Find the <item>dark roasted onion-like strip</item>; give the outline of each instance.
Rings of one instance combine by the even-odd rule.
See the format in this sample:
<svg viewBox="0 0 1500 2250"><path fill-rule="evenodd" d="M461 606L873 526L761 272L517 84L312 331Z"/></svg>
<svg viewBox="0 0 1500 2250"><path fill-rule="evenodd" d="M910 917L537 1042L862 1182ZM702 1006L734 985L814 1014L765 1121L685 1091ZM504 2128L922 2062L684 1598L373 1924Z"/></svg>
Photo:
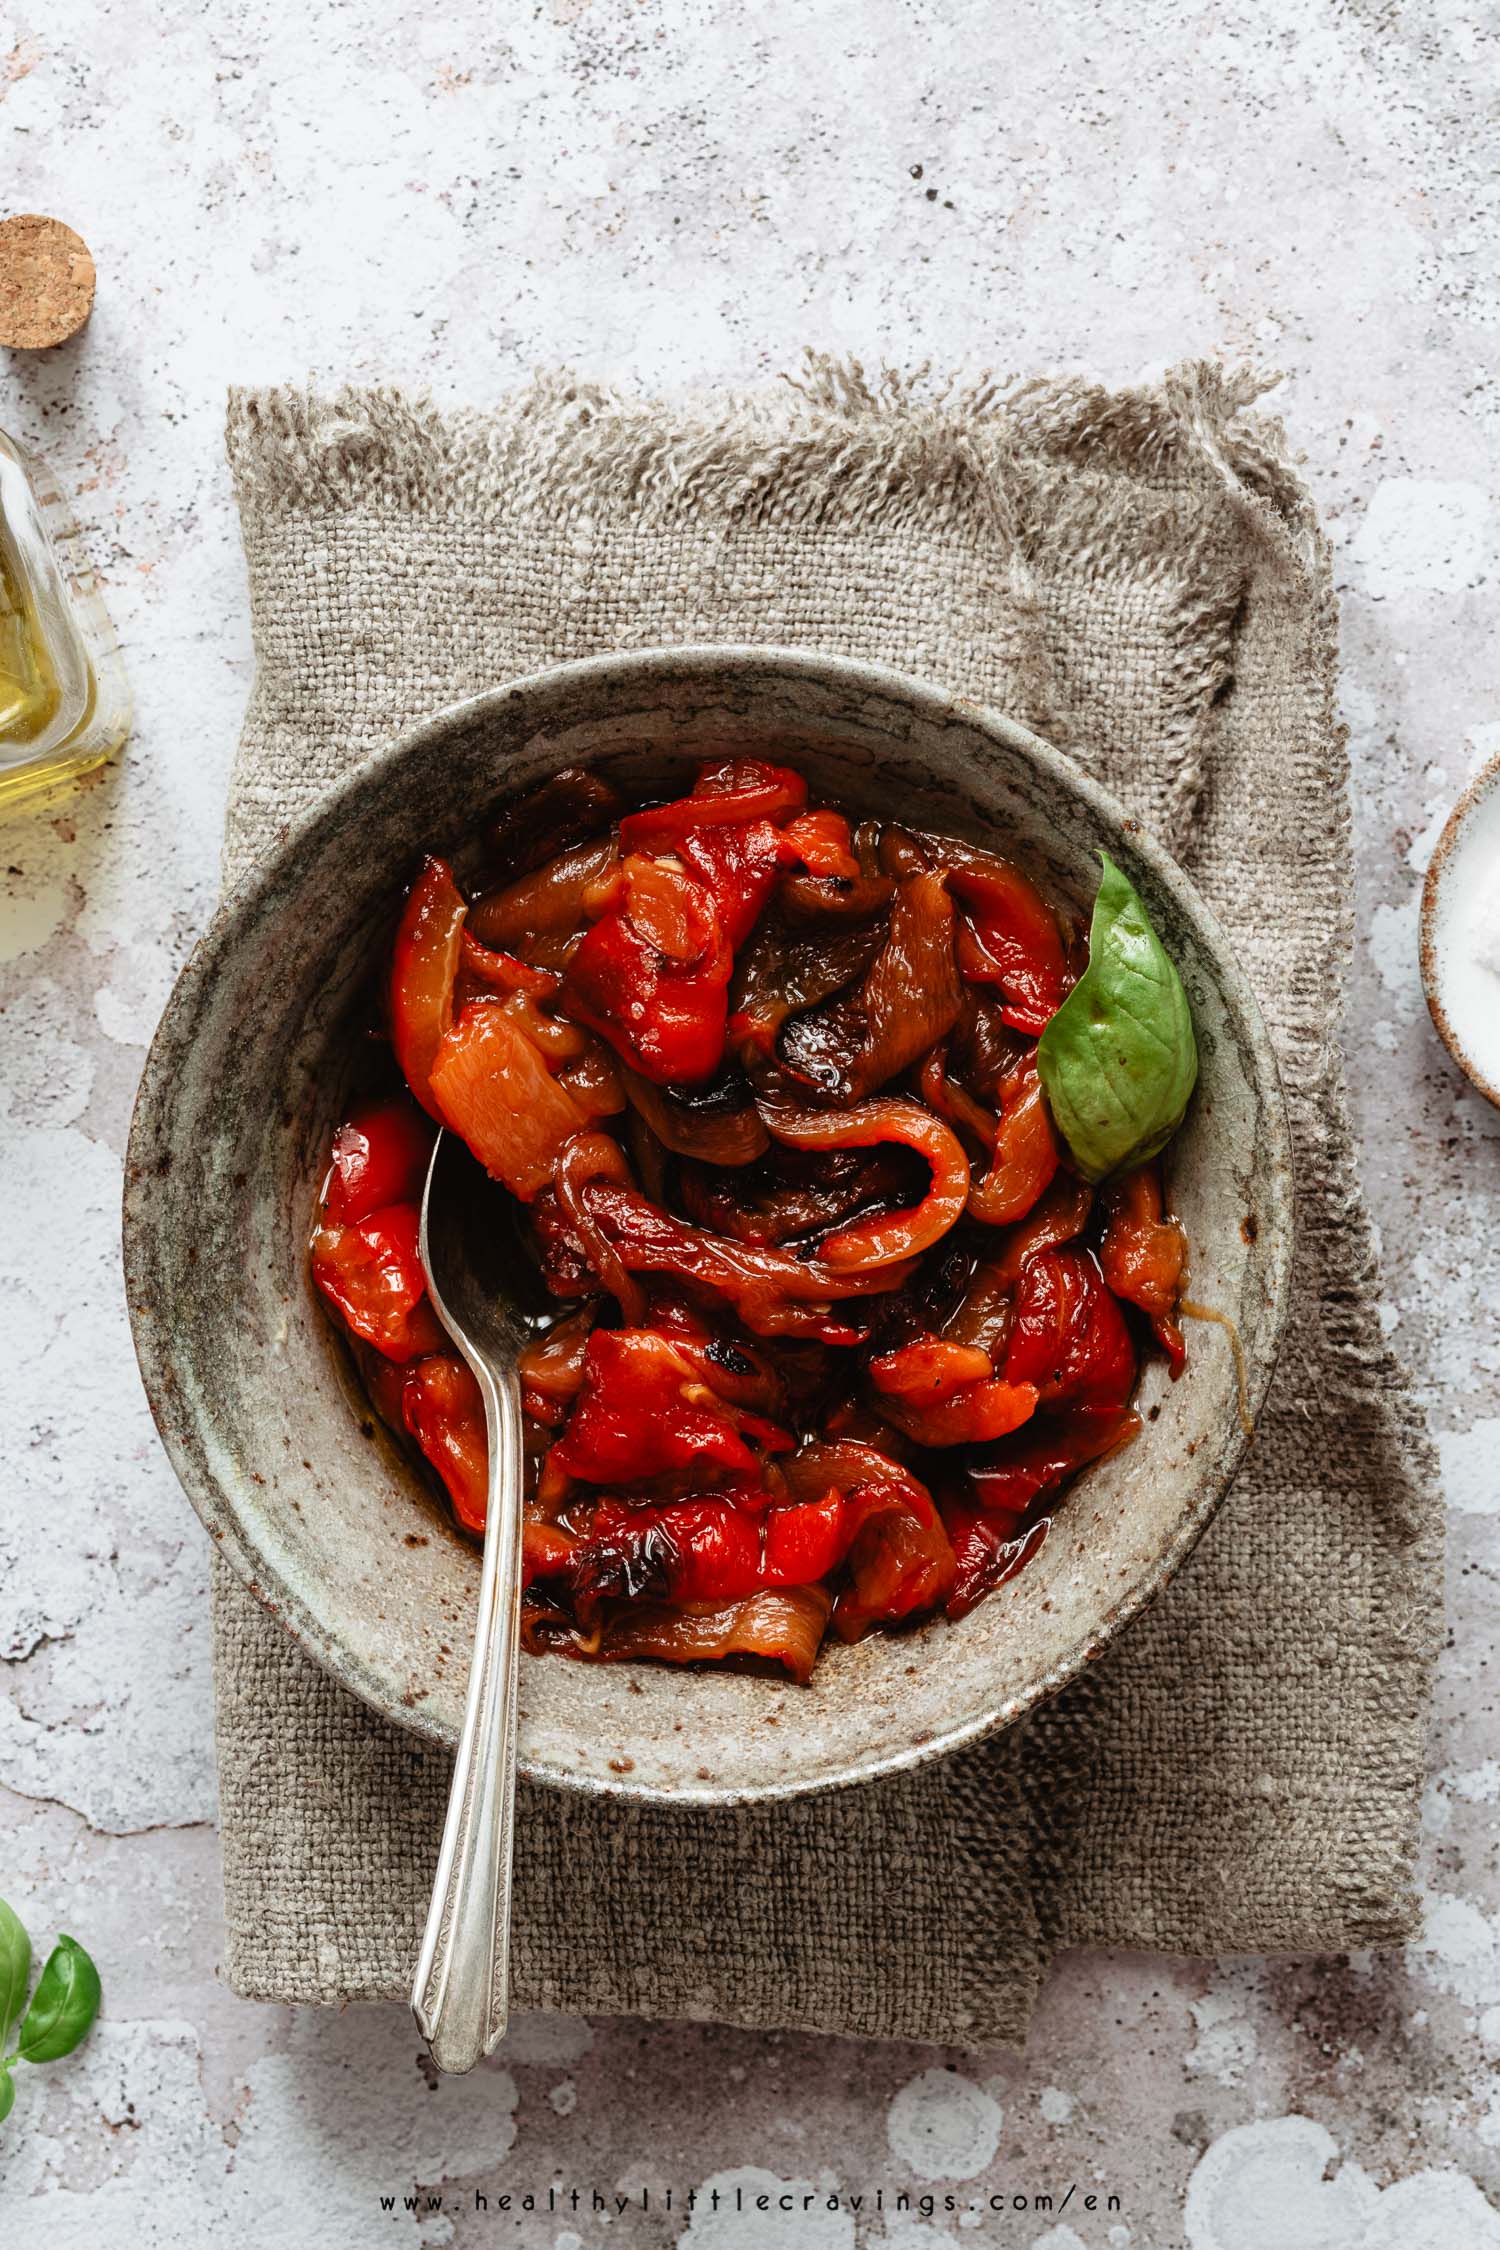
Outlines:
<svg viewBox="0 0 1500 2250"><path fill-rule="evenodd" d="M712 1232L751 1244L807 1244L812 1255L817 1242L863 1211L894 1210L915 1200L913 1174L921 1170L896 1143L827 1155L781 1147L765 1163L725 1176L691 1163L682 1165L677 1183L678 1199L687 1217Z"/></svg>
<svg viewBox="0 0 1500 2250"><path fill-rule="evenodd" d="M923 872L907 876L897 887L885 940L857 992L785 1021L775 1050L789 1080L815 1096L846 1103L862 1099L915 1061L946 1035L959 1014L963 995L954 952L955 913L941 875Z"/></svg>
<svg viewBox="0 0 1500 2250"><path fill-rule="evenodd" d="M948 1045L946 1041L934 1048L921 1064L919 1082L924 1099L957 1130L967 1131L984 1150L993 1150L998 1128L998 1119L972 1096L961 1080L949 1076L947 1069Z"/></svg>
<svg viewBox="0 0 1500 2250"><path fill-rule="evenodd" d="M530 958L529 940L567 936L587 921L619 859L619 844L611 834L568 851L518 881L480 897L469 909L467 926L484 945L520 952L523 958Z"/></svg>
<svg viewBox="0 0 1500 2250"><path fill-rule="evenodd" d="M833 1603L828 1591L822 1585L801 1588L760 1590L741 1601L715 1608L678 1608L663 1603L622 1603L589 1651L605 1659L644 1657L671 1662L720 1662L732 1657L757 1658L782 1665L799 1685L809 1681Z"/></svg>
<svg viewBox="0 0 1500 2250"><path fill-rule="evenodd" d="M783 1251L734 1243L692 1226L605 1175L596 1175L581 1191L589 1215L629 1270L671 1273L732 1303L746 1325L760 1335L800 1335L853 1343L862 1332L832 1319L830 1307L841 1300L898 1290L913 1271L910 1259L869 1272L836 1271L820 1261L796 1259Z"/></svg>
<svg viewBox="0 0 1500 2250"><path fill-rule="evenodd" d="M795 933L775 914L764 915L738 956L730 993L731 1037L750 1069L754 1058L765 1059L783 1022L792 1011L817 1006L864 976L884 941L884 925L877 920L831 931L815 939Z"/></svg>
<svg viewBox="0 0 1500 2250"><path fill-rule="evenodd" d="M606 1133L596 1130L576 1133L562 1151L552 1183L559 1204L594 1274L616 1299L628 1323L639 1325L644 1315L644 1294L606 1231L597 1224L584 1193L591 1184L603 1181L634 1191L634 1184L627 1160L618 1144Z"/></svg>
<svg viewBox="0 0 1500 2250"><path fill-rule="evenodd" d="M571 1401L582 1388L586 1346L599 1312L598 1300L591 1300L552 1323L544 1332L530 1339L519 1356L519 1371L524 1385L555 1401Z"/></svg>
<svg viewBox="0 0 1500 2250"><path fill-rule="evenodd" d="M861 1148L897 1141L925 1157L931 1169L930 1187L915 1208L852 1223L827 1238L820 1247L821 1262L839 1273L864 1272L909 1259L938 1241L961 1217L971 1190L968 1157L951 1129L921 1103L898 1097L884 1097L846 1110L802 1113L794 1116L772 1111L766 1120L776 1138L798 1147L819 1150Z"/></svg>
<svg viewBox="0 0 1500 2250"><path fill-rule="evenodd" d="M496 866L509 880L523 876L609 826L624 808L620 793L606 778L576 766L559 770L538 787L505 807L492 823L488 839Z"/></svg>
<svg viewBox="0 0 1500 2250"><path fill-rule="evenodd" d="M724 1167L740 1167L755 1161L769 1146L769 1136L755 1106L742 1082L740 1098L724 1103L720 1088L700 1098L686 1098L654 1084L626 1067L621 1070L627 1096L663 1145L677 1155Z"/></svg>

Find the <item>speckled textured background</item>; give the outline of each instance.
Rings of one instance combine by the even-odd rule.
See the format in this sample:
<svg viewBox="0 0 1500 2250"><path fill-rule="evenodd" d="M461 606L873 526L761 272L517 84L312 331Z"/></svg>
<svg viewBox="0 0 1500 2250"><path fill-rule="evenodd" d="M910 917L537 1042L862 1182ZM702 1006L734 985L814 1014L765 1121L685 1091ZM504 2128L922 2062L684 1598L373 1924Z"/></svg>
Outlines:
<svg viewBox="0 0 1500 2250"><path fill-rule="evenodd" d="M69 1927L102 1961L109 2013L78 2058L23 2078L0 2144L4 2230L34 2244L481 2245L939 2250L954 2244L1218 2250L1468 2250L1500 2242L1500 1771L1488 1670L1500 1564L1500 1119L1459 1083L1429 1030L1414 967L1419 878L1450 800L1500 740L1500 510L1492 493L1500 394L1494 11L1410 0L1127 0L992 8L980 0L639 0L268 10L25 0L0 37L5 203L67 218L96 254L99 304L80 341L0 370L0 422L49 454L78 496L132 666L140 723L128 764L49 813L6 825L0 933L4 1494L0 1520L0 1882L42 1939ZM908 363L1084 368L1115 380L1214 349L1286 369L1281 399L1339 548L1362 930L1347 1035L1367 1184L1386 1253L1387 1320L1418 1371L1441 1440L1451 1513L1449 1614L1423 1866L1428 1924L1407 1956L1286 1964L1073 1957L1056 1975L1024 2059L618 2023L522 2022L492 2071L432 2089L402 2010L300 2015L241 2004L221 1987L204 1544L156 1445L130 1356L116 1265L120 1152L143 1042L213 896L221 798L250 670L242 575L219 438L228 381L391 374L474 399L559 358L658 385L775 371L810 342ZM616 2216L499 2208L554 2183L634 2199ZM800 2208L755 2210L789 2181Z"/></svg>

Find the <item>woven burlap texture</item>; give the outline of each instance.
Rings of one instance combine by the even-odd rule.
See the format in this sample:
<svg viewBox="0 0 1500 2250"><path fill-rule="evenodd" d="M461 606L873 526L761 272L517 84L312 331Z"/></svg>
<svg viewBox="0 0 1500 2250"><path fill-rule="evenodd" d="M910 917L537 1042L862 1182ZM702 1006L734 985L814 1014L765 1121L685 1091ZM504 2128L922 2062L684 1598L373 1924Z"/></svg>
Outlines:
<svg viewBox="0 0 1500 2250"><path fill-rule="evenodd" d="M954 391L812 360L797 381L747 397L654 404L554 378L487 413L446 414L391 390L234 393L228 432L248 563L257 670L231 791L225 875L237 876L336 777L426 712L549 662L620 648L713 641L794 644L888 663L1029 720L1115 790L1177 849L1239 948L1275 1036L1297 1145L1299 1228L1295 1309L1273 1397L1235 1490L1187 1570L1105 1662L1020 1729L913 1776L770 1809L670 1812L524 1790L518 1829L516 1984L519 2004L977 2044L1019 2039L1054 1947L1096 1943L1202 1953L1366 1947L1405 1935L1438 1581L1434 1488L1419 1422L1376 1323L1374 1266L1352 1161L1336 1027L1351 928L1345 746L1334 708L1335 619L1327 548L1254 381L1198 365L1132 392L1052 381ZM446 1792L446 1759L344 1695L216 1563L214 1595L229 1980L246 1995L330 2002L403 1993L409 1979Z"/></svg>

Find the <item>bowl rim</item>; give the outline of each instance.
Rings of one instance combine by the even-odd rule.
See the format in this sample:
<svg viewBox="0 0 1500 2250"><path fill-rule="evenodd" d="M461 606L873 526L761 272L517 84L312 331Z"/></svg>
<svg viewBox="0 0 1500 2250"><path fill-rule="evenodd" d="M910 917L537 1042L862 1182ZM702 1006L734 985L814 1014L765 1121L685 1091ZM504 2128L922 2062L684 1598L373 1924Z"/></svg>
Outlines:
<svg viewBox="0 0 1500 2250"><path fill-rule="evenodd" d="M234 1494L189 1442L175 1415L171 1331L145 1310L154 1286L157 1193L171 1112L156 1090L176 1024L216 980L216 969L241 920L277 882L281 868L320 830L341 825L347 808L411 753L514 702L548 694L560 685L610 685L664 674L712 677L750 667L902 703L931 724L957 720L1024 754L1060 788L1123 834L1155 880L1205 939L1226 997L1245 1024L1259 1075L1268 1198L1260 1239L1270 1238L1264 1352L1246 1374L1245 1413L1225 1458L1132 1586L1026 1691L970 1712L921 1742L860 1754L837 1771L750 1783L663 1786L627 1775L599 1775L521 1756L519 1777L587 1796L686 1806L757 1803L803 1796L901 1773L976 1743L1019 1719L1070 1685L1167 1586L1213 1519L1253 1438L1287 1330L1295 1225L1293 1150L1279 1061L1255 993L1220 922L1179 864L1117 797L1060 751L997 707L877 663L775 644L693 643L615 652L545 666L439 708L369 754L284 828L224 896L173 985L147 1054L133 1106L124 1171L122 1234L126 1296L138 1366L159 1436L188 1499L232 1570L307 1655L368 1708L414 1734L452 1748L455 1733L418 1707L397 1706L373 1664L338 1643L298 1593L267 1563L255 1543L255 1487Z"/></svg>
<svg viewBox="0 0 1500 2250"><path fill-rule="evenodd" d="M1485 763L1466 785L1446 820L1423 880L1419 917L1419 966L1430 1018L1449 1055L1472 1086L1495 1107L1500 1109L1500 1086L1491 1081L1469 1053L1441 998L1438 931L1444 886L1468 825L1479 804L1500 786L1500 753Z"/></svg>

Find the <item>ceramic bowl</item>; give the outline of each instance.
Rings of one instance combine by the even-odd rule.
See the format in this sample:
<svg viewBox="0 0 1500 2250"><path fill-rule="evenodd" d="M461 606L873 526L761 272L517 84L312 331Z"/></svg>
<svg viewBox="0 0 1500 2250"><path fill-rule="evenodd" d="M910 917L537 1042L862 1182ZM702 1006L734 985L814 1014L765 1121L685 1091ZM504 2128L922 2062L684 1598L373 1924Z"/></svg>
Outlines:
<svg viewBox="0 0 1500 2250"><path fill-rule="evenodd" d="M1458 801L1443 830L1426 875L1421 906L1419 949L1422 979L1433 1023L1451 1056L1481 1094L1500 1108L1500 911L1495 894L1500 865L1500 758L1493 759L1478 773Z"/></svg>
<svg viewBox="0 0 1500 2250"><path fill-rule="evenodd" d="M457 848L492 807L566 763L598 764L636 784L669 784L696 758L723 745L789 757L839 803L1001 843L1086 914L1103 845L1139 887L1186 985L1200 1042L1201 1082L1171 1158L1172 1194L1192 1240L1192 1293L1233 1317L1244 1347L1250 1418L1260 1410L1286 1313L1293 1205L1288 1133L1275 1061L1257 1006L1220 930L1184 875L1115 800L1019 724L882 669L785 651L705 649L603 658L560 667L449 709L366 762L276 847L225 903L179 981L148 1056L129 1147L125 1237L128 1293L145 1384L176 1471L221 1551L304 1649L385 1717L451 1744L460 1723L478 1559L377 1428L309 1285L305 1253L315 1196L350 1071L351 1020L420 848ZM1014 1720L1095 1658L1174 1574L1216 1508L1248 1440L1226 1331L1195 1325L1187 1374L1173 1386L1156 1363L1144 1375L1141 1438L1076 1483L1035 1561L964 1620L827 1648L808 1689L736 1673L523 1658L519 1757L531 1779L624 1796L706 1801L796 1794L912 1766Z"/></svg>

